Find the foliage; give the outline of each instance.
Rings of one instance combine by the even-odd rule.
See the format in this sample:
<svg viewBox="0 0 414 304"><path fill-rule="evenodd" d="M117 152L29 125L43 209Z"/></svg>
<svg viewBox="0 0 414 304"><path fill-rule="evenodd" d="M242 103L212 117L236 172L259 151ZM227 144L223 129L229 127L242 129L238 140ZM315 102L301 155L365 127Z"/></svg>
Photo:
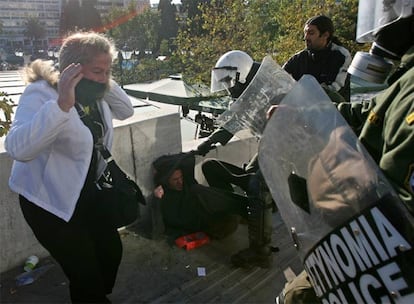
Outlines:
<svg viewBox="0 0 414 304"><path fill-rule="evenodd" d="M60 22L60 28L61 34L65 35L66 33L71 32L78 30L88 30L96 28L99 28L102 24L100 15L98 11L95 7L98 1L94 0L82 1L82 5L80 5L79 0L66 0L63 6L63 11Z"/></svg>
<svg viewBox="0 0 414 304"><path fill-rule="evenodd" d="M200 3L199 9L202 13L200 17L203 21L201 34L197 35L194 31L190 19L186 28L180 30L177 37L177 45L178 51L174 53L179 59L182 65L183 73L187 81L196 82L209 82L209 74L212 67L221 54L232 49L239 49L243 48L246 44L248 36L243 25L247 11L248 2L241 0L213 0L209 3Z"/></svg>
<svg viewBox="0 0 414 304"><path fill-rule="evenodd" d="M172 38L176 37L178 29L178 23L176 19L176 10L175 5L171 4L171 0L159 0L158 10L160 11L160 17L161 21L160 28L160 39L169 41Z"/></svg>
<svg viewBox="0 0 414 304"><path fill-rule="evenodd" d="M25 24L24 35L30 39L30 40L35 41L45 36L46 31L44 26L41 23L38 18L34 17L28 17L25 22Z"/></svg>
<svg viewBox="0 0 414 304"><path fill-rule="evenodd" d="M124 76L128 80L141 79L149 80L149 77L159 77L164 74L161 70L182 74L185 81L192 83L210 83L210 70L222 54L233 49L238 49L246 51L257 61L261 61L263 57L270 54L274 59L282 65L290 56L304 48L303 35L303 28L306 20L315 15L324 14L332 18L336 30L335 34L353 56L358 50L366 50L369 46L360 45L354 42L358 0L197 0L182 0L182 6L180 11L176 16L173 11L174 7L169 0L161 0L158 11L148 9L134 18L110 30L109 33L120 48L126 43L130 49L139 49L141 53L149 48L154 55L169 55L168 62L157 62L150 58L140 61L135 75L128 76L129 70ZM110 22L128 13L128 10L114 9L105 21ZM174 40L176 20L180 26L177 35ZM132 0L129 10L134 9Z"/></svg>
<svg viewBox="0 0 414 304"><path fill-rule="evenodd" d="M283 63L295 52L299 51L304 48L303 40L303 27L306 20L315 15L323 14L331 18L334 24L336 30L334 34L353 55L359 48L355 42L355 28L357 12L357 0L343 0L338 4L337 0L301 1L295 0L279 7L278 22L280 25L279 34L276 40L278 54L276 56L279 62Z"/></svg>
<svg viewBox="0 0 414 304"><path fill-rule="evenodd" d="M80 16L82 22L80 26L83 29L96 29L103 25L101 19L100 14L96 8L95 5L97 5L97 0L89 0L87 1L82 1Z"/></svg>
<svg viewBox="0 0 414 304"><path fill-rule="evenodd" d="M160 55L166 55L170 54L170 50L168 42L166 39L163 39L160 44L160 46L159 51Z"/></svg>
<svg viewBox="0 0 414 304"><path fill-rule="evenodd" d="M141 64L137 66L135 70L135 74L137 81L134 82L141 82L152 81L150 80L165 78L172 74L176 74L175 65L171 59L167 59L162 61L150 58L148 59L143 59Z"/></svg>
<svg viewBox="0 0 414 304"><path fill-rule="evenodd" d="M114 40L117 46L122 48L125 44L132 49L139 50L142 55L146 49L155 50L158 48L159 40L159 34L160 22L159 13L148 9L146 10L124 23L120 24L112 29L108 33ZM122 9L116 8L111 11L104 19L107 24L113 22L119 18L128 14L131 10L135 10L132 2L128 9Z"/></svg>
<svg viewBox="0 0 414 304"><path fill-rule="evenodd" d="M11 115L14 113L13 109L16 105L14 103L11 99L6 96L9 96L5 93L0 91L0 114L4 114L0 116L0 137L6 135L11 125L12 119Z"/></svg>
<svg viewBox="0 0 414 304"><path fill-rule="evenodd" d="M257 61L261 61L265 55L270 54L278 62L282 64L296 52L304 48L303 37L303 27L306 20L315 15L324 14L332 18L336 30L335 34L350 51L352 55L357 51L365 48L354 43L358 0L317 0L313 1L293 0L212 0L199 2L198 8L201 14L195 14L194 20L188 19L185 27L180 29L176 41L178 50L174 53L177 62L182 63L182 71L187 81L209 83L210 71L219 57L227 51L234 49L244 50L248 53ZM202 30L193 25L201 23Z"/></svg>
<svg viewBox="0 0 414 304"><path fill-rule="evenodd" d="M202 27L203 21L202 17L202 13L200 9L201 4L207 4L211 2L211 0L181 0L182 4L182 9L186 14L186 19L187 23L186 26L190 31L191 29L191 33L195 35L199 35L203 32Z"/></svg>
<svg viewBox="0 0 414 304"><path fill-rule="evenodd" d="M131 69L124 69L121 76L121 71L118 62L115 62L112 74L114 78L118 83L129 84L133 83L146 82L163 78L167 77L172 74L177 74L177 70L176 67L179 66L172 57L162 61L161 60L157 60L151 57L150 57L140 59L139 64Z"/></svg>
<svg viewBox="0 0 414 304"><path fill-rule="evenodd" d="M65 34L72 31L76 30L79 24L80 24L79 15L80 8L79 1L75 0L67 0L63 8L60 23L60 30L62 34Z"/></svg>

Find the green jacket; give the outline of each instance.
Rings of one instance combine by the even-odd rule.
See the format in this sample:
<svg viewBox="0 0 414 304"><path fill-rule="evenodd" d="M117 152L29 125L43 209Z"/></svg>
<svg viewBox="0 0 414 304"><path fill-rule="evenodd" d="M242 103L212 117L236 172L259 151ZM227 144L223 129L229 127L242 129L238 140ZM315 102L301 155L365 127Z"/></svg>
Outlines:
<svg viewBox="0 0 414 304"><path fill-rule="evenodd" d="M411 213L414 214L414 191L411 179L414 171L414 45L403 57L400 66L404 72L390 87L370 100L356 103L342 103L338 104L338 109L348 122L354 129L359 134L359 138L391 183ZM397 71L401 74L401 68Z"/></svg>

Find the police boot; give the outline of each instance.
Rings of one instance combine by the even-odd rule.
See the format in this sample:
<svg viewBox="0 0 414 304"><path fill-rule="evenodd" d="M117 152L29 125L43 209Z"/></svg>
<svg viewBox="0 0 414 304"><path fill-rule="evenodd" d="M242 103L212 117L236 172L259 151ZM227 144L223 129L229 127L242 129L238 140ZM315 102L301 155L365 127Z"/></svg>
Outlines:
<svg viewBox="0 0 414 304"><path fill-rule="evenodd" d="M256 198L250 200L248 208L248 223L249 247L239 252L231 257L232 264L237 267L252 267L257 266L263 268L270 268L272 261L272 251L270 246L272 230L271 220L272 218L272 208L273 204L271 203L266 204L265 201Z"/></svg>

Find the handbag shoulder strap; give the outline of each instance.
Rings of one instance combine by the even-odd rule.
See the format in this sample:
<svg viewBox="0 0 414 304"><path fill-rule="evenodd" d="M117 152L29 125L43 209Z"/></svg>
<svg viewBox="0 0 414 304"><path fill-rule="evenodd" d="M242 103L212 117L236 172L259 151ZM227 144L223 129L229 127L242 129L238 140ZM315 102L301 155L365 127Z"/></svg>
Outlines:
<svg viewBox="0 0 414 304"><path fill-rule="evenodd" d="M107 148L103 143L103 137L98 139L94 143L94 149L100 152L104 160L107 164L114 160L110 152ZM92 120L85 112L82 107L79 103L75 103L75 107L78 113L80 118L86 126L89 126L93 124Z"/></svg>

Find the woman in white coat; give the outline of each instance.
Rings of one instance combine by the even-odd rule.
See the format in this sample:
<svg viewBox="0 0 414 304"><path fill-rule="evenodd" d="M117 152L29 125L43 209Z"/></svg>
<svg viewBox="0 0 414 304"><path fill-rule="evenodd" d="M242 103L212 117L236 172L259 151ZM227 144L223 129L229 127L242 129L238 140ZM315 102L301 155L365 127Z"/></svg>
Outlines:
<svg viewBox="0 0 414 304"><path fill-rule="evenodd" d="M114 44L102 35L95 33L76 33L66 38L60 50L58 71L53 67L52 62L36 60L26 70L26 79L29 84L21 96L14 120L5 142L6 150L14 160L9 185L11 189L19 194L20 205L24 216L36 237L62 267L70 282L70 295L73 303L84 302L110 302L106 296L112 292L122 254L122 245L117 229L97 215L99 206L98 191L96 184L103 172L106 165L102 158L93 150L94 142L102 139L109 151L112 145L113 133L112 118L125 119L133 115L133 108L127 95L111 78L111 67L115 52ZM93 123L87 126L80 118L74 104L80 105Z"/></svg>

